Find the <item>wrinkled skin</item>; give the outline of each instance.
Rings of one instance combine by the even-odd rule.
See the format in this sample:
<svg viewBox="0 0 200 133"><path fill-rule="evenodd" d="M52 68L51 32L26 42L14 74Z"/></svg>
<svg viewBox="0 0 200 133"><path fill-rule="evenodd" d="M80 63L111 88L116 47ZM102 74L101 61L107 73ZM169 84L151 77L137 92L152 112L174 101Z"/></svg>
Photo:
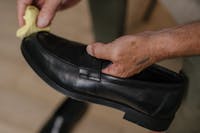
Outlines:
<svg viewBox="0 0 200 133"><path fill-rule="evenodd" d="M119 38L112 42L107 44L99 43L95 43L87 47L87 52L94 57L108 60L112 61L112 64L103 70L101 71L104 73L123 78L129 77L140 72L141 71L145 68L160 60L162 56L163 52L159 51L159 47L158 43L153 39L156 37L156 33L152 32L145 32L135 35L127 35Z"/></svg>
<svg viewBox="0 0 200 133"><path fill-rule="evenodd" d="M133 35L126 35L119 38L107 44L99 43L93 43L87 47L87 51L90 55L100 59L103 59L112 61L112 64L106 68L102 70L102 72L111 75L118 77L124 78L132 76L140 72L145 68L157 62L162 60L171 58L180 57L200 55L200 22L196 22L184 25L170 28L157 31L148 31L141 33Z"/></svg>

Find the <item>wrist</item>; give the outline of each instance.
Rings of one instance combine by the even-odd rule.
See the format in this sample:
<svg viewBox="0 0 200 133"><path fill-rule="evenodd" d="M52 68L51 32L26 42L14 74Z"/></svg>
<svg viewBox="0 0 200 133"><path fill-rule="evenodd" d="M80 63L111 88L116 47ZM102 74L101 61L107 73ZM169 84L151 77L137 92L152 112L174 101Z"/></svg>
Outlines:
<svg viewBox="0 0 200 133"><path fill-rule="evenodd" d="M156 57L157 61L161 61L162 60L171 58L178 57L178 49L176 43L176 38L174 34L173 33L172 29L166 29L164 30L163 30L155 32L156 33L152 36L153 44L154 46L155 44L155 48L154 52L156 55Z"/></svg>

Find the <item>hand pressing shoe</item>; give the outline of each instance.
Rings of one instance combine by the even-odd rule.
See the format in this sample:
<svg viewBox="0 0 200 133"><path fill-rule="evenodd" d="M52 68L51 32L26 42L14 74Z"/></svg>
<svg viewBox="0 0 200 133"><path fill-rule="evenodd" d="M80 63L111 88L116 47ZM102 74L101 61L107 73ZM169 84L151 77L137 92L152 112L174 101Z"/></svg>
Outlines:
<svg viewBox="0 0 200 133"><path fill-rule="evenodd" d="M38 75L53 88L72 98L99 104L115 108L125 112L124 119L128 120L151 130L158 131L163 131L167 129L172 121L177 110L180 104L185 90L187 86L187 81L185 77L182 73L179 74L156 65L146 68L145 70L138 74L129 78L120 78L102 73L100 71L111 63L111 62L95 58L87 54L86 49L86 45L64 39L47 32L41 32L30 35L23 40L21 47L23 55L29 64Z"/></svg>

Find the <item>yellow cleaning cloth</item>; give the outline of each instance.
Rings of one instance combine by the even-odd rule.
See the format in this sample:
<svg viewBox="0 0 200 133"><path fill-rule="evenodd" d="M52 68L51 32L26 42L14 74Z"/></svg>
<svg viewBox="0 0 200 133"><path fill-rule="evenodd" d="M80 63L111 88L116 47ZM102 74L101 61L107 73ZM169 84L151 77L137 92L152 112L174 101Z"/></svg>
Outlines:
<svg viewBox="0 0 200 133"><path fill-rule="evenodd" d="M28 6L26 9L24 18L25 22L25 25L19 29L17 31L16 36L22 39L25 37L26 37L33 33L41 31L50 31L50 28L49 27L43 28L41 28L37 27L36 23L37 17L39 13L39 10L34 6Z"/></svg>

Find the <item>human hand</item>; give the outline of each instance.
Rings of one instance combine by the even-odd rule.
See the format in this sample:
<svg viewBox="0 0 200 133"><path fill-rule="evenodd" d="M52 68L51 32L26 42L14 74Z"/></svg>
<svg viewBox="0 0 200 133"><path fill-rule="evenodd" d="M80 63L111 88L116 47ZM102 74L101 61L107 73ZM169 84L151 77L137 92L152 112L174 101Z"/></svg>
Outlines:
<svg viewBox="0 0 200 133"><path fill-rule="evenodd" d="M129 77L140 72L141 71L145 68L160 60L165 58L167 56L167 52L165 52L163 48L164 44L160 45L161 41L161 40L155 32L146 32L135 35L127 35L119 38L112 42L107 44L99 43L95 43L91 45L88 45L87 50L87 51L90 55L95 57L98 58L112 61L112 64L110 65L106 68L102 70L102 72L111 75L118 77L124 78Z"/></svg>
<svg viewBox="0 0 200 133"><path fill-rule="evenodd" d="M36 6L40 9L40 12L38 16L37 22L37 26L41 28L48 26L50 24L56 13L56 11L65 9L70 7L74 5L80 1L81 0L18 0L17 3L18 19L19 25L20 27L24 25L25 22L24 21L23 17L27 6L32 4Z"/></svg>

